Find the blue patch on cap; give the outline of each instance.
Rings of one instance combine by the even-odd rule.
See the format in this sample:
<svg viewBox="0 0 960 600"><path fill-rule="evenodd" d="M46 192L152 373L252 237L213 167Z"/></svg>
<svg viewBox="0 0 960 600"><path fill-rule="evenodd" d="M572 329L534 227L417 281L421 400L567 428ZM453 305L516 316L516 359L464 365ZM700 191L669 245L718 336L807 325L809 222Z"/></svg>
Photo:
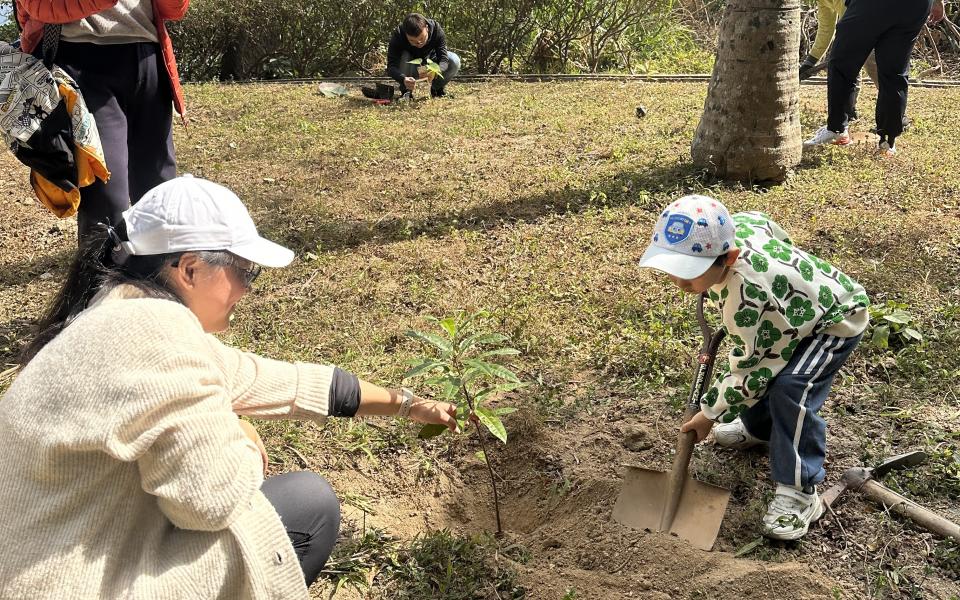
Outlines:
<svg viewBox="0 0 960 600"><path fill-rule="evenodd" d="M690 218L684 215L678 214L673 214L668 219L664 229L664 235L667 241L671 244L677 244L682 242L689 237L693 229L694 221Z"/></svg>
<svg viewBox="0 0 960 600"><path fill-rule="evenodd" d="M725 220L723 216L718 216L718 221L721 226L722 226L725 224Z"/></svg>
<svg viewBox="0 0 960 600"><path fill-rule="evenodd" d="M703 250L702 246L698 243L694 243L691 248L692 251L697 253L701 253Z"/></svg>
<svg viewBox="0 0 960 600"><path fill-rule="evenodd" d="M730 246L729 242L724 242L722 248L722 249L724 252L728 251Z"/></svg>
<svg viewBox="0 0 960 600"><path fill-rule="evenodd" d="M699 218L697 222L697 225L701 227L708 227L708 223L707 219L703 218Z"/></svg>

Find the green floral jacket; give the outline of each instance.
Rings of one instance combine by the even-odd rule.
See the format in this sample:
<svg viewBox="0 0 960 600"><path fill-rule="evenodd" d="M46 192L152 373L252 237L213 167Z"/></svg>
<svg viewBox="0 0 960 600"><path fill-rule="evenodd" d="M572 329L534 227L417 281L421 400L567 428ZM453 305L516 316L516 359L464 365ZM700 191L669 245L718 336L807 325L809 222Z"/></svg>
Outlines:
<svg viewBox="0 0 960 600"><path fill-rule="evenodd" d="M801 340L825 332L842 337L853 337L863 332L867 325L869 300L862 286L830 264L793 246L785 231L764 213L749 212L732 215L736 226L736 243L742 252L726 280L710 289L709 296L720 309L723 325L733 346L729 356L729 368L721 373L700 403L705 416L720 422L730 422L764 396L769 383L787 364Z"/></svg>

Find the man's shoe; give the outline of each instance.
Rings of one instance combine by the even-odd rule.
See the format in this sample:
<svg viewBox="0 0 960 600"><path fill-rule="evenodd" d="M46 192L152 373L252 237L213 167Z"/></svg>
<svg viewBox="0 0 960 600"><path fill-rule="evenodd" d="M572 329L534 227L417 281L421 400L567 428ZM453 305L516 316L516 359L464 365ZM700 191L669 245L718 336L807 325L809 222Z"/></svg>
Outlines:
<svg viewBox="0 0 960 600"><path fill-rule="evenodd" d="M447 93L445 88L437 89L431 89L431 98L442 98L447 97Z"/></svg>
<svg viewBox="0 0 960 600"><path fill-rule="evenodd" d="M877 154L882 157L888 158L892 158L896 156L897 152L895 145L892 145L888 142L884 141L878 145Z"/></svg>
<svg viewBox="0 0 960 600"><path fill-rule="evenodd" d="M825 126L819 129L813 137L803 142L803 147L809 147L830 144L842 146L848 145L851 141L848 131L837 133L830 130Z"/></svg>
<svg viewBox="0 0 960 600"><path fill-rule="evenodd" d="M823 515L825 508L814 486L809 494L785 484L778 484L774 497L769 504L763 520L763 534L768 538L780 540L795 540L801 538L808 532L809 526Z"/></svg>
<svg viewBox="0 0 960 600"><path fill-rule="evenodd" d="M713 434L717 445L724 447L740 450L744 450L758 445L767 444L767 442L750 434L739 417L733 421L729 423L715 425L713 429Z"/></svg>
<svg viewBox="0 0 960 600"><path fill-rule="evenodd" d="M410 90L406 90L398 97L398 102L409 102L413 100L413 94Z"/></svg>

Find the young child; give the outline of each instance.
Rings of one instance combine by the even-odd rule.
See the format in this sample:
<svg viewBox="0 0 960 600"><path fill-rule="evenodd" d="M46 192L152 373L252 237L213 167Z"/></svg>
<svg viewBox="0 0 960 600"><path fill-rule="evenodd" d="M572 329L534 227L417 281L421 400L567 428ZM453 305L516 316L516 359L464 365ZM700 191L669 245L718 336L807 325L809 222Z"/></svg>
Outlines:
<svg viewBox="0 0 960 600"><path fill-rule="evenodd" d="M680 199L663 210L639 266L661 270L683 291L696 294L707 292L722 314L722 323L733 346L729 356L729 368L721 373L701 401L701 411L680 429L695 432L701 442L713 428L718 445L739 449L768 443L771 473L778 487L763 519L765 536L787 540L801 538L824 511L815 486L825 478L826 424L819 414L836 374L858 343L867 325L869 300L862 287L832 265L793 246L783 229L763 213L738 213L731 217L720 201L694 194Z"/></svg>

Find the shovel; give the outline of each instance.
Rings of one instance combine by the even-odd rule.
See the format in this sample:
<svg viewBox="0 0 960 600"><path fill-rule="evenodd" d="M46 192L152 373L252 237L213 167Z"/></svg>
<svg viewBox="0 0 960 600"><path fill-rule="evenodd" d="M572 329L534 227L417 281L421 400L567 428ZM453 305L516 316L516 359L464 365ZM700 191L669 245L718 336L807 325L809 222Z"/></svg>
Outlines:
<svg viewBox="0 0 960 600"><path fill-rule="evenodd" d="M701 550L711 550L719 530L730 494L728 490L689 478L687 474L696 432L679 433L672 471L664 472L628 465L622 489L613 511L614 519L627 526L658 532L668 532L685 540ZM704 343L699 355L692 386L683 420L687 423L700 409L700 399L709 381L717 349L725 334L723 330L712 331L704 318L703 309L706 296L701 294L697 308L697 319L704 336Z"/></svg>

